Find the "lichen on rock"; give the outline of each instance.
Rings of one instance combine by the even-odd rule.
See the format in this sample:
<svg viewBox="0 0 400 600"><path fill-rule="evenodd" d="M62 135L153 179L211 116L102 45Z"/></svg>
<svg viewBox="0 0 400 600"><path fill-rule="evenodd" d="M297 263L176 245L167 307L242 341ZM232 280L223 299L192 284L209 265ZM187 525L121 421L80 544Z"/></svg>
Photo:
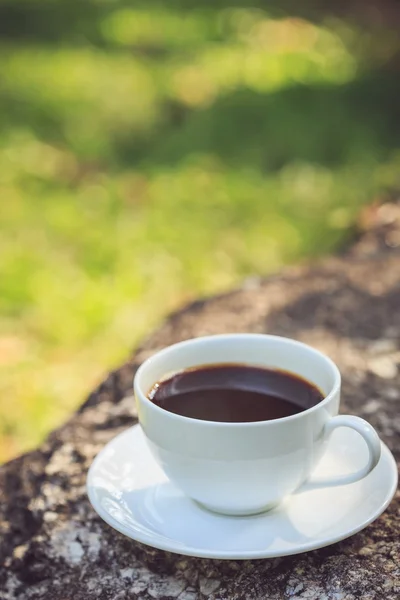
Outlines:
<svg viewBox="0 0 400 600"><path fill-rule="evenodd" d="M343 375L343 410L367 418L378 431L399 461L400 457L400 252L385 240L400 229L400 204L391 203L391 222L379 220L379 209L365 231L343 256L325 260L318 265L291 269L267 280L253 279L236 291L193 304L170 317L120 369L110 374L65 425L51 434L41 448L12 461L0 468L0 600L40 600L204 600L398 600L400 596L400 498L398 494L386 512L376 521L357 535L324 549L292 557L252 561L219 561L182 557L144 546L126 538L101 521L88 502L85 490L86 473L96 453L114 436L136 422L131 380L140 361L161 347L194 336L232 331L265 332L291 336L310 343L327 353L338 363Z"/></svg>

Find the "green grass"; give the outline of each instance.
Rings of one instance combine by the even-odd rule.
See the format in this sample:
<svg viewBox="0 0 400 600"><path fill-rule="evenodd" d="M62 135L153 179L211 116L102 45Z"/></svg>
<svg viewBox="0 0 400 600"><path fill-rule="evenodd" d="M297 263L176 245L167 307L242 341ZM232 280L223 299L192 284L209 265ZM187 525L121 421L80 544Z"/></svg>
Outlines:
<svg viewBox="0 0 400 600"><path fill-rule="evenodd" d="M267 274L288 263L329 253L348 237L359 208L396 183L400 165L398 121L395 117L399 80L380 66L397 51L391 35L376 31L366 50L365 34L338 21L318 25L285 17L273 19L261 9L247 9L131 8L119 3L89 4L80 16L79 5L44 2L0 4L0 21L6 33L1 42L0 89L0 458L4 459L39 442L50 428L64 420L108 369L119 364L137 342L171 310L191 298L227 289L251 273Z"/></svg>

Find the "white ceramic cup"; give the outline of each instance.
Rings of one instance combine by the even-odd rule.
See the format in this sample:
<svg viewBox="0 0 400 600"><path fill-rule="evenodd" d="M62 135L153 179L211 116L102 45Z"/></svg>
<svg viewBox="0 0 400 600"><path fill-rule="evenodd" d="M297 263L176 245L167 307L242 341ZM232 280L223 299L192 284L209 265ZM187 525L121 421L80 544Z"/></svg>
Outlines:
<svg viewBox="0 0 400 600"><path fill-rule="evenodd" d="M232 515L247 515L271 509L307 481L314 487L352 483L366 476L378 463L381 451L380 439L374 429L363 419L353 416L338 416L341 380L338 368L326 355L304 344L287 338L258 334L226 334L193 339L170 346L152 356L141 365L135 376L134 387L140 423L153 455L169 479L188 496L212 511ZM147 395L152 386L162 379L190 367L223 363L234 363L281 369L298 375L315 384L324 394L324 399L316 405L295 415L268 421L239 423L228 423L199 420L171 413L150 401ZM309 477L323 452L325 444L331 432L338 427L349 427L356 430L365 440L369 451L369 461L361 471L332 480L314 481Z"/></svg>

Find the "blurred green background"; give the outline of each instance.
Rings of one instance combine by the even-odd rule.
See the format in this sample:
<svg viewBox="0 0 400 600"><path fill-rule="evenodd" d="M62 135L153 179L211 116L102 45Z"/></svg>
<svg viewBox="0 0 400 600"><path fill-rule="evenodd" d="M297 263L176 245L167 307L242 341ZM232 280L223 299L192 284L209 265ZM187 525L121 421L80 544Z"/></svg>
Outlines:
<svg viewBox="0 0 400 600"><path fill-rule="evenodd" d="M75 408L107 370L119 364L133 347L167 312L194 297L227 289L251 273L267 274L287 263L324 255L349 237L359 208L399 184L400 161L399 68L399 38L391 11L381 13L378 5L366 19L346 4L346 12L326 8L316 15L306 3L275 2L232 6L224 2L122 2L118 0L0 0L0 460L5 460L36 443Z"/></svg>

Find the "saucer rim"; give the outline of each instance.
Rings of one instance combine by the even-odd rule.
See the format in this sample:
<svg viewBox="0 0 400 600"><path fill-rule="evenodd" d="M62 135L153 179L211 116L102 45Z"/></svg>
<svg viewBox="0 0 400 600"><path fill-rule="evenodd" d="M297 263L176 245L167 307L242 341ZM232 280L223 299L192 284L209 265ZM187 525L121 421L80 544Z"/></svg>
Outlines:
<svg viewBox="0 0 400 600"><path fill-rule="evenodd" d="M280 552L264 550L253 551L249 550L240 552L225 550L204 550L185 545L181 547L179 541L169 538L172 543L164 543L155 536L136 532L132 536L132 529L123 526L98 504L95 497L94 486L91 481L98 462L102 459L105 452L117 439L134 434L142 427L137 423L113 437L97 454L88 470L86 481L86 492L93 510L110 526L120 533L133 540L156 549L192 557L223 560L246 560L274 558L289 556L320 549L342 541L358 533L377 519L388 507L397 491L399 477L396 460L387 445L381 439L382 454L376 469L378 468L382 460L388 460L390 469L392 473L392 478L388 484L384 502L366 519L353 528L341 534L322 540L308 542ZM222 519L226 517L223 515L218 515ZM251 517L238 517L240 518L252 518Z"/></svg>

